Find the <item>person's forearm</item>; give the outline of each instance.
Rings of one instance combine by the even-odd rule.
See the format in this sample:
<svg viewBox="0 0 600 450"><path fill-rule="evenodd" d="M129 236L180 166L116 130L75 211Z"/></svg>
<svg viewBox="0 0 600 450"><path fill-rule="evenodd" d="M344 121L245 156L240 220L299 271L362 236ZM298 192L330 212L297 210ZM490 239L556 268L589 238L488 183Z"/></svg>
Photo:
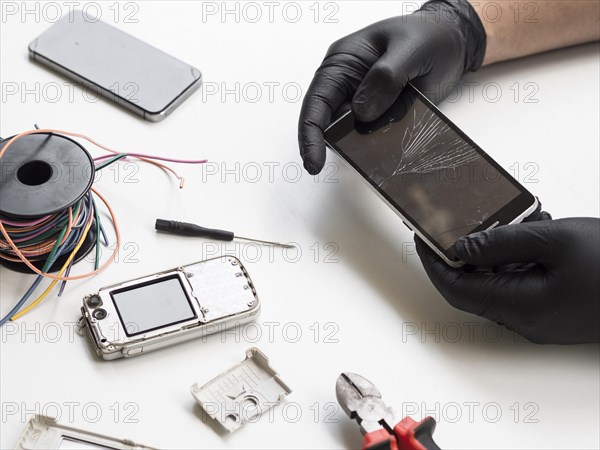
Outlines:
<svg viewBox="0 0 600 450"><path fill-rule="evenodd" d="M588 42L600 40L600 0L507 0L501 1L469 0L481 19L487 35L487 46L483 65L516 58L550 50Z"/></svg>

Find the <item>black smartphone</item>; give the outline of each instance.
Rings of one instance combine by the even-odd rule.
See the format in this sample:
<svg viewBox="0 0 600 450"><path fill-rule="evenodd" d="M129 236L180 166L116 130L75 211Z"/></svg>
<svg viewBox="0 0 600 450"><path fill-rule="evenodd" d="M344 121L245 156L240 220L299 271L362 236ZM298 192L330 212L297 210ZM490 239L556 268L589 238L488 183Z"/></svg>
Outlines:
<svg viewBox="0 0 600 450"><path fill-rule="evenodd" d="M456 267L463 264L455 255L454 246L459 238L472 233L502 225L520 222L537 208L537 199L530 193L443 114L421 93L409 83L388 111L376 121L369 123L358 122L352 112L348 112L330 126L325 133L326 143L364 177L369 184L392 209L401 217L405 224L427 243L449 265Z"/></svg>
<svg viewBox="0 0 600 450"><path fill-rule="evenodd" d="M92 20L80 11L76 11L72 14L67 14L42 34L29 45L30 58L74 80L148 120L156 122L162 120L195 91L201 84L201 71L99 20Z"/></svg>

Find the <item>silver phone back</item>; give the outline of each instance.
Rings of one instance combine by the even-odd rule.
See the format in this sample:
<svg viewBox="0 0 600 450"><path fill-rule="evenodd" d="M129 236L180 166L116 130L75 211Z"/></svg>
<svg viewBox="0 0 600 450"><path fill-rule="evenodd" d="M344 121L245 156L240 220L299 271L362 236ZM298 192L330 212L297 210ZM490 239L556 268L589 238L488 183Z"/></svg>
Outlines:
<svg viewBox="0 0 600 450"><path fill-rule="evenodd" d="M168 115L200 86L202 77L199 70L136 38L100 20L90 20L80 10L68 14L44 32L29 45L30 58L82 84L94 92L111 100L150 121L161 121Z"/></svg>

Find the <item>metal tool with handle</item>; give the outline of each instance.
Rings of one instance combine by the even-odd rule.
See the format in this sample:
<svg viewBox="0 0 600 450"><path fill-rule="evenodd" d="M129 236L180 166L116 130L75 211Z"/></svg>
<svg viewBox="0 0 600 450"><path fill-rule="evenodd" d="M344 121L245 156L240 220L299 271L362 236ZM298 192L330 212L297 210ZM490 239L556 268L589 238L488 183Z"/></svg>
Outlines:
<svg viewBox="0 0 600 450"><path fill-rule="evenodd" d="M364 436L362 444L362 450L441 450L434 441L432 436L437 422L431 417L427 417L418 423L410 417L400 418L382 399L379 390L367 379L357 374L345 372L338 377L336 385L336 394L338 402L348 416L357 421Z"/></svg>
<svg viewBox="0 0 600 450"><path fill-rule="evenodd" d="M274 246L288 249L292 249L296 246L289 244L285 244L277 242L248 238L235 235L233 232L225 230L205 228L195 224L168 220L157 219L155 225L155 229L162 232L189 237L202 237L220 241L225 241L230 242L236 239L264 245Z"/></svg>

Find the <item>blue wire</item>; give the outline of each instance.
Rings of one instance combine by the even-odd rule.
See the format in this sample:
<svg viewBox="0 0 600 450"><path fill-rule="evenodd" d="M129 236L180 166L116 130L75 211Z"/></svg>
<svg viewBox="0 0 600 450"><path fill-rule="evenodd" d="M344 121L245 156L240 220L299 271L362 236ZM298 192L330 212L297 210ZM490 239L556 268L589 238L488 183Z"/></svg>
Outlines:
<svg viewBox="0 0 600 450"><path fill-rule="evenodd" d="M4 325L8 321L9 321L12 316L16 314L32 294L38 286L43 278L43 275L38 275L36 279L25 294L21 299L15 306L5 317L0 320L0 327Z"/></svg>
<svg viewBox="0 0 600 450"><path fill-rule="evenodd" d="M95 215L102 237L103 242L102 243L104 247L108 247L109 244L106 232L97 209L96 206L95 201L94 202L92 198L92 201Z"/></svg>
<svg viewBox="0 0 600 450"><path fill-rule="evenodd" d="M103 243L104 247L108 247L109 244L106 232L102 222L100 219L100 215L98 215L99 224L100 226L100 230L102 235Z"/></svg>
<svg viewBox="0 0 600 450"><path fill-rule="evenodd" d="M21 299L9 313L4 317L0 321L0 327L4 325L14 315L18 312L39 285L44 277L42 275L38 275L28 290ZM49 264L48 267L51 267L57 259L65 253L67 253L76 245L76 241L72 243L74 234L71 234L63 244L59 248L56 253L54 257Z"/></svg>

